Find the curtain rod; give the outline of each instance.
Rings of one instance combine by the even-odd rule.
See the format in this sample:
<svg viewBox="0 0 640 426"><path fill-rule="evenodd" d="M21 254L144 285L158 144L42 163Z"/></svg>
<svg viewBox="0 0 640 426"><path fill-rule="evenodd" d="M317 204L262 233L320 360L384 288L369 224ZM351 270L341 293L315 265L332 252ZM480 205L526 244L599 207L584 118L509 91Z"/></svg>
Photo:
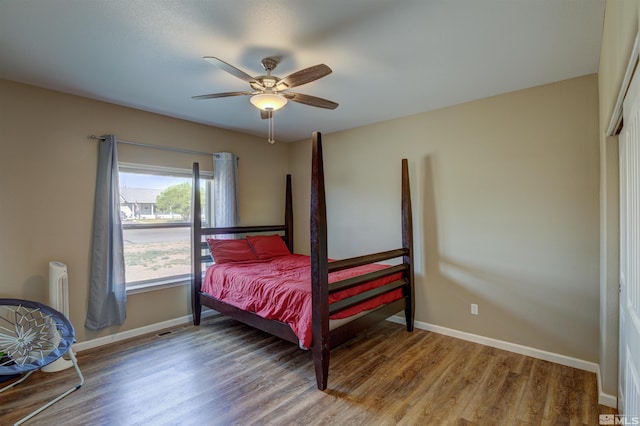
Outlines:
<svg viewBox="0 0 640 426"><path fill-rule="evenodd" d="M192 150L170 147L161 146L150 144L141 143L121 140L116 140L117 143L149 148L157 149L189 154L208 156L212 156L212 153L209 153ZM106 138L94 135L90 135L89 138L92 139L104 141Z"/></svg>

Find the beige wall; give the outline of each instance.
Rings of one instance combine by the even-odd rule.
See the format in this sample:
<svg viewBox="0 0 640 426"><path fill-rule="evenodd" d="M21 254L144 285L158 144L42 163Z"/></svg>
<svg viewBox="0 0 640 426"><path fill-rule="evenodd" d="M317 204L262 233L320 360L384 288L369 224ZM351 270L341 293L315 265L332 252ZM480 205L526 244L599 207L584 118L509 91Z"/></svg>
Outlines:
<svg viewBox="0 0 640 426"><path fill-rule="evenodd" d="M124 140L207 152L230 151L240 155L239 169L241 218L243 223L261 224L282 223L283 216L285 175L287 171L287 147L282 144L271 145L259 138L123 107L6 81L0 80L0 237L0 297L24 298L46 302L48 291L48 261L58 260L68 264L71 316L79 342L180 317L190 314L189 288L181 287L128 296L127 319L123 326L92 332L83 328L87 304L93 207L97 162L97 143L87 135L112 133ZM197 158L180 154L167 155L166 151L121 146L121 160L188 168L195 159L211 165L210 158Z"/></svg>
<svg viewBox="0 0 640 426"><path fill-rule="evenodd" d="M400 158L409 158L414 212L416 267L416 320L591 361L598 362L599 201L598 102L597 75L591 75L338 133L323 135L329 230L329 255L338 258L400 247ZM290 145L289 153L296 200L308 200L310 141L301 141ZM308 217L308 202L297 201L296 249L308 251L308 224L298 218ZM471 303L479 304L479 316L469 315Z"/></svg>
<svg viewBox="0 0 640 426"><path fill-rule="evenodd" d="M599 69L600 168L601 218L600 226L601 230L600 315L600 353L599 358L603 393L617 396L618 344L618 285L619 277L618 164L617 137L607 137L606 133L615 103L619 93L635 38L637 33L640 9L638 0L607 0Z"/></svg>

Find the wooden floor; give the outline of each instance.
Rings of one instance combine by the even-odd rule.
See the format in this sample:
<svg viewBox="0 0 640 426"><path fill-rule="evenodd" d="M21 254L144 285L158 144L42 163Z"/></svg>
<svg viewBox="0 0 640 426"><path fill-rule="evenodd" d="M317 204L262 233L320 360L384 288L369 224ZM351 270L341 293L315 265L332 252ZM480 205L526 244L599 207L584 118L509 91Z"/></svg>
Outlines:
<svg viewBox="0 0 640 426"><path fill-rule="evenodd" d="M356 425L598 425L598 414L615 413L612 409L597 404L596 378L594 374L421 330L408 334L402 325L384 321L370 331L332 351L328 391L317 391L310 353L225 317L216 317L202 322L200 327L186 326L80 353L77 358L86 379L85 385L27 423L33 425L305 425L317 424ZM50 374L38 372L17 387L0 395L0 425L10 424L78 381L73 369Z"/></svg>

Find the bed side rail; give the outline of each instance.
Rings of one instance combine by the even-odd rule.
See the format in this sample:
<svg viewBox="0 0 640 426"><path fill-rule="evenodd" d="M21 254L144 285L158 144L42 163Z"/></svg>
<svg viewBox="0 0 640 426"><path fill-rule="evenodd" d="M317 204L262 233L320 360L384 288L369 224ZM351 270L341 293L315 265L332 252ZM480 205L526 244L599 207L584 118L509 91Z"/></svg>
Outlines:
<svg viewBox="0 0 640 426"><path fill-rule="evenodd" d="M404 288L406 293L407 288L410 284L410 264L403 263L398 265L385 267L386 268L362 274L334 282L328 284L328 293L329 295L363 284L393 275L401 274L401 278L392 282L366 291L329 304L329 315L335 314L384 294L392 292L399 288ZM333 262L329 262L328 266L329 272L348 269L398 257L403 257L407 255L407 249L398 249L373 254L345 259Z"/></svg>
<svg viewBox="0 0 640 426"><path fill-rule="evenodd" d="M408 249L403 248L399 249L393 250L355 257L329 262L328 267L328 272L333 272L364 265L383 261L407 255L408 253Z"/></svg>
<svg viewBox="0 0 640 426"><path fill-rule="evenodd" d="M330 304L329 307L329 314L333 315L374 298L396 290L405 286L410 282L405 278L394 281L379 287L374 288L365 292L352 296Z"/></svg>
<svg viewBox="0 0 640 426"><path fill-rule="evenodd" d="M331 294L357 286L361 284L383 278L388 276L407 271L407 265L402 264L400 265L392 266L379 270L367 273L342 280L334 282L329 284L329 294Z"/></svg>

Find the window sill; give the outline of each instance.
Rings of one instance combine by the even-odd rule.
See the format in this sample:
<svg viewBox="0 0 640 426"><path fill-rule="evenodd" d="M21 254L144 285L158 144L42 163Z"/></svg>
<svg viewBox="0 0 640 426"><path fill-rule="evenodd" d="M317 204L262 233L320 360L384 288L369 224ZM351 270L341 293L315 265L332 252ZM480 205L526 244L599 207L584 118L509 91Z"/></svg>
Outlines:
<svg viewBox="0 0 640 426"><path fill-rule="evenodd" d="M182 277L177 277L161 280L157 280L141 282L133 284L127 285L126 290L126 294L129 295L142 293L159 290L175 287L183 286L191 284L191 276L184 276Z"/></svg>

